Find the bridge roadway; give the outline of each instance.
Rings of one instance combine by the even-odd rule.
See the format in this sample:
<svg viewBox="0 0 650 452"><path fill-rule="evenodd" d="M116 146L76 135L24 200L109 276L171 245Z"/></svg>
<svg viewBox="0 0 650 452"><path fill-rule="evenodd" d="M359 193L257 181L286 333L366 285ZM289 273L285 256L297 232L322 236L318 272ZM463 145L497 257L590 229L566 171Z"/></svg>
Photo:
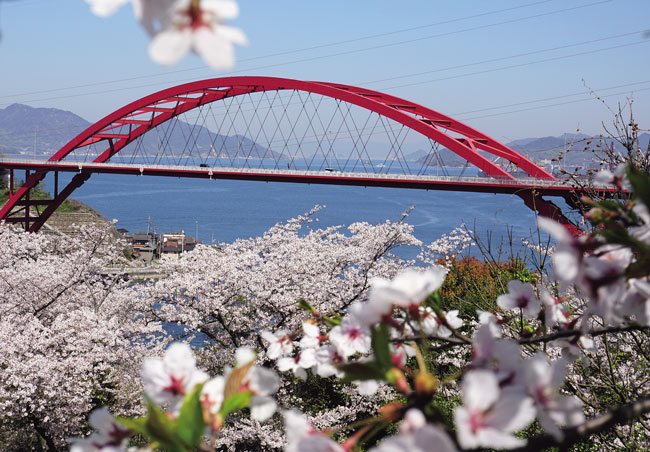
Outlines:
<svg viewBox="0 0 650 452"><path fill-rule="evenodd" d="M219 179L340 185L385 187L418 189L514 194L533 190L540 195L566 197L576 190L575 186L569 183L556 180L542 180L530 177L513 180L504 178L424 175L413 175L386 173L328 171L214 167L174 165L103 163L17 159L2 159L0 163L0 167L12 170L49 171L58 171L78 173L102 173ZM605 193L618 191L613 186L592 184L592 187Z"/></svg>

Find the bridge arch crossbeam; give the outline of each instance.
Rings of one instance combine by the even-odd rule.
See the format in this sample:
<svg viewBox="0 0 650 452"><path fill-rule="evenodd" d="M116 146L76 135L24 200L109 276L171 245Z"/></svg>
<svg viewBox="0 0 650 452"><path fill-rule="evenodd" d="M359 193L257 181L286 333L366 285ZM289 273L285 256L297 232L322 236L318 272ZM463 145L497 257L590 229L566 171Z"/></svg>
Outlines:
<svg viewBox="0 0 650 452"><path fill-rule="evenodd" d="M159 125L193 109L228 98L259 92L293 90L316 94L357 106L394 121L425 136L450 150L493 177L515 180L513 176L478 151L484 151L512 162L532 176L542 179L554 179L552 175L499 142L464 124L435 111L403 99L375 91L344 85L322 82L315 82L269 77L226 77L188 83L163 90L137 100L119 109L96 122L65 145L51 157L49 161L60 161L68 158L75 150L91 145L99 145L101 151L92 163L105 163L131 143ZM0 211L0 218L7 218L11 210L25 193L43 179L46 174L42 172L25 183ZM38 230L65 198L58 197L39 216L32 225L25 224L29 230ZM67 196L85 181L89 176L75 180L61 192ZM449 131L459 136L451 136Z"/></svg>

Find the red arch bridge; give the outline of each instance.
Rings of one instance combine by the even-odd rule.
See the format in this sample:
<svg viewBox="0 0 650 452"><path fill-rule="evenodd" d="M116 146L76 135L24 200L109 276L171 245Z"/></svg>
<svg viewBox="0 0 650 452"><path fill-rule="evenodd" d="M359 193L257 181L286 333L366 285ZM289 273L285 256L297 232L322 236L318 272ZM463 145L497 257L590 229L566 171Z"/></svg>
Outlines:
<svg viewBox="0 0 650 452"><path fill-rule="evenodd" d="M23 225L26 231L37 231L63 201L95 173L104 173L368 186L517 194L527 206L542 215L568 222L557 207L543 196L560 196L571 202L576 190L507 146L452 118L418 104L380 92L340 84L265 77L228 77L193 82L163 90L130 103L93 124L46 160L2 159L0 163L10 174L10 197L0 211L0 220ZM34 199L29 194L50 173L54 174L53 200ZM76 173L67 185L59 187L58 172ZM18 187L15 174L16 170L25 170L24 182ZM464 169L473 166L475 176L467 176ZM615 191L610 187L600 187L604 191Z"/></svg>

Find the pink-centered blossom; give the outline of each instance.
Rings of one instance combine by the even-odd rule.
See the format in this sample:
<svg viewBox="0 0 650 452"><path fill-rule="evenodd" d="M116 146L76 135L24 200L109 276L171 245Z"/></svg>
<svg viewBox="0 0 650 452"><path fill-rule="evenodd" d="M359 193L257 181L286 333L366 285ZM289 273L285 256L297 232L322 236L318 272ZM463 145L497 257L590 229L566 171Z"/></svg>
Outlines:
<svg viewBox="0 0 650 452"><path fill-rule="evenodd" d="M132 433L129 429L116 422L106 407L92 411L89 420L90 425L95 431L87 438L72 438L70 452L126 452L126 448L128 440Z"/></svg>
<svg viewBox="0 0 650 452"><path fill-rule="evenodd" d="M293 409L283 412L285 431L287 438L287 444L285 447L285 452L345 452L342 446L321 432L315 430L298 410Z"/></svg>
<svg viewBox="0 0 650 452"><path fill-rule="evenodd" d="M537 418L541 426L560 441L562 437L558 424L563 425L574 426L584 422L585 418L582 409L582 403L576 396L564 396L560 394L560 389L566 377L567 361L561 358L549 365L545 354L539 353L525 361L525 380L529 395L533 398L537 412Z"/></svg>
<svg viewBox="0 0 650 452"><path fill-rule="evenodd" d="M400 434L389 438L384 441L377 447L370 449L370 452L455 452L457 449L449 437L441 430L427 423L421 411L416 409L411 409L406 412L403 421L399 424Z"/></svg>
<svg viewBox="0 0 650 452"><path fill-rule="evenodd" d="M368 304L377 306L378 310L384 310L388 306L394 305L399 307L406 308L419 306L429 295L439 289L444 281L447 272L444 268L433 266L424 273L415 269L408 269L400 273L392 280L388 280L381 278L374 278L371 282L372 286L369 295Z"/></svg>
<svg viewBox="0 0 650 452"><path fill-rule="evenodd" d="M256 366L252 366L242 381L242 390L250 390L252 395L249 406L251 413L251 417L261 422L268 420L275 413L277 406L276 402L270 395L275 393L279 387L280 383L279 377L271 370L263 367ZM241 347L237 349L235 354L238 367L244 366L255 360L256 356L254 351L247 347Z"/></svg>
<svg viewBox="0 0 650 452"><path fill-rule="evenodd" d="M182 343L173 343L166 351L162 359L150 358L144 361L141 374L145 392L156 404L169 404L173 406L178 404L182 401L183 397L191 392L195 385L206 381L210 377L204 371L197 369L194 355L189 345Z"/></svg>
<svg viewBox="0 0 650 452"><path fill-rule="evenodd" d="M224 392L226 383L226 379L222 376L218 376L205 383L202 389L200 400L205 410L214 415L220 411L224 398Z"/></svg>
<svg viewBox="0 0 650 452"><path fill-rule="evenodd" d="M457 310L451 310L444 314L444 318L439 318L431 307L421 307L419 309L421 325L425 334L430 335L435 335L446 338L452 336L452 331L445 325L448 325L455 329L459 328L463 325L463 321L458 317L459 311Z"/></svg>
<svg viewBox="0 0 650 452"><path fill-rule="evenodd" d="M338 352L337 348L332 345L324 345L315 350L315 363L311 370L324 379L334 375L340 378L344 373L336 367L346 362L346 358Z"/></svg>
<svg viewBox="0 0 650 452"><path fill-rule="evenodd" d="M578 278L582 267L583 249L584 239L573 237L564 226L550 219L540 216L537 220L539 226L547 231L557 242L552 256L553 266L553 273L557 279L566 283L572 283Z"/></svg>
<svg viewBox="0 0 650 452"><path fill-rule="evenodd" d="M480 447L501 448L506 449L522 446L526 442L512 434L526 427L535 418L535 410L532 399L515 391L501 391L496 377L492 372L484 370L476 370L466 374L462 383L462 392L463 406L457 408L454 412L454 420L457 431L457 438L461 447L468 449Z"/></svg>
<svg viewBox="0 0 650 452"><path fill-rule="evenodd" d="M317 363L316 358L316 350L311 348L303 350L293 357L285 357L278 359L277 364L279 370L284 372L291 371L300 379L305 380L307 377L306 369L310 369Z"/></svg>
<svg viewBox="0 0 650 452"><path fill-rule="evenodd" d="M202 57L205 62L215 70L228 68L234 65L233 44L246 45L248 40L240 29L224 25L224 20L237 18L239 12L237 3L233 0L202 0L198 4L188 0L163 1L159 6L147 1L140 0L140 4L134 7L136 15L146 29L154 35L148 51L153 61L165 65L171 65L177 62L190 50Z"/></svg>
<svg viewBox="0 0 650 452"><path fill-rule="evenodd" d="M529 283L524 283L517 280L512 280L507 283L508 293L501 295L497 297L497 305L505 310L521 309L523 314L527 318L532 319L536 317L540 310L540 304L535 295L533 286Z"/></svg>
<svg viewBox="0 0 650 452"><path fill-rule="evenodd" d="M261 332L261 337L269 343L267 351L267 355L269 358L274 360L284 356L290 355L292 353L294 346L293 342L287 330L282 329L275 332L265 331Z"/></svg>
<svg viewBox="0 0 650 452"><path fill-rule="evenodd" d="M627 316L632 316L638 323L646 326L650 326L650 284L648 281L640 279L631 279L628 281L629 287L625 294L621 308L622 315Z"/></svg>
<svg viewBox="0 0 650 452"><path fill-rule="evenodd" d="M342 319L341 324L335 327L330 331L329 336L330 341L337 349L340 355L346 358L357 353L366 353L370 351L371 340L370 331L367 324L363 321L361 313L363 308L360 304L353 304L350 308L348 314Z"/></svg>
<svg viewBox="0 0 650 452"><path fill-rule="evenodd" d="M562 304L561 299L558 299L551 295L549 291L545 289L540 289L540 298L544 311L545 325L548 327L553 327L559 325L567 324L569 312L567 308Z"/></svg>

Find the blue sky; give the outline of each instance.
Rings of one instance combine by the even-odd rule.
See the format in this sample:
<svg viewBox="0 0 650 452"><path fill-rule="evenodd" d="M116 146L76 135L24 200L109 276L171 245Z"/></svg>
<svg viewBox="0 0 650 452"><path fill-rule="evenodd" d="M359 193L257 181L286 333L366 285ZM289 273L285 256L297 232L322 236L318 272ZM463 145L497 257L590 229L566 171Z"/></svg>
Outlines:
<svg viewBox="0 0 650 452"><path fill-rule="evenodd" d="M230 24L242 28L249 38L250 46L236 48L237 64L233 70L217 73L206 67L198 57L189 54L178 65L168 68L155 65L147 56L148 37L134 19L129 5L107 20L93 16L83 0L0 0L0 109L16 101L37 107L54 107L72 111L93 122L125 104L147 94L183 82L226 75L263 75L346 83L388 92L448 114L502 141L526 137L538 137L580 130L587 133L601 133L603 121L609 122L612 114L585 88L585 83L613 106L633 95L637 119L642 128L650 128L650 38L645 33L650 15L650 0L465 0L461 1L333 0L322 2L299 0L240 0L240 17Z"/></svg>

